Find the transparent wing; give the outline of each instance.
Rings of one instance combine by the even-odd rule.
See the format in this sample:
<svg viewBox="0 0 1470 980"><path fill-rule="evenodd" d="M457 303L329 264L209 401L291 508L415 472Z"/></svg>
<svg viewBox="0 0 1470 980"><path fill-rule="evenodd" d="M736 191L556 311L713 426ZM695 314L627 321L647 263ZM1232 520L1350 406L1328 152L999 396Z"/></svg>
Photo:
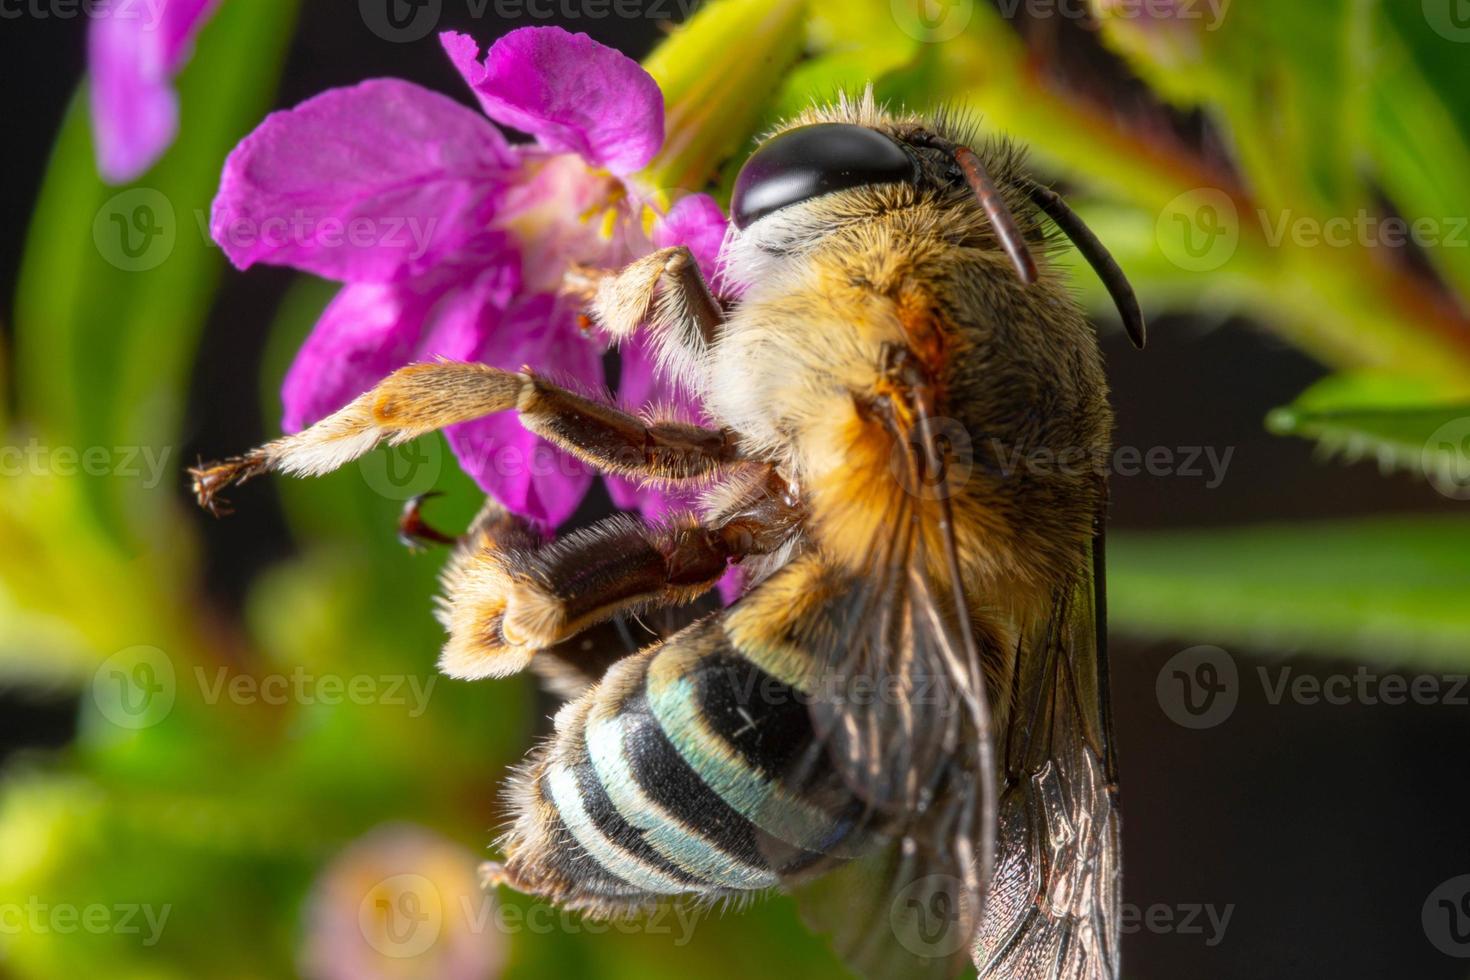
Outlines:
<svg viewBox="0 0 1470 980"><path fill-rule="evenodd" d="M823 682L808 703L816 742L800 768L786 777L787 785L827 788L828 812L843 811L848 841L860 833L872 839L864 857L831 868L813 864L793 887L811 925L829 934L846 962L865 977L948 977L966 965L993 837L996 777L988 750L989 726L981 654L967 619L949 592L935 586L933 550L944 547L945 520L938 545L920 524L919 500L901 505L885 539L875 543L867 569L830 589L835 598L800 642L817 660ZM816 869L829 873L813 882L805 880Z"/></svg>
<svg viewBox="0 0 1470 980"><path fill-rule="evenodd" d="M1057 597L1051 618L1030 631L1016 651L1007 725L1001 739L1003 786L999 810L999 854L972 950L981 978L1095 980L1119 976L1120 834L1107 683L1103 537L1099 530L1087 572L1076 587Z"/></svg>

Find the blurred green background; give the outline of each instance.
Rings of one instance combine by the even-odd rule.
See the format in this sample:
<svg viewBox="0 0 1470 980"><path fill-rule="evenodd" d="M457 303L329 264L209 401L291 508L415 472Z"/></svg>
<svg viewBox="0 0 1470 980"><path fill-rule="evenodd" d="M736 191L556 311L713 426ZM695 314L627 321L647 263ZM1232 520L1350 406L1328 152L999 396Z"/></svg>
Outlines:
<svg viewBox="0 0 1470 980"><path fill-rule="evenodd" d="M1124 446L1139 457L1116 472L1110 594L1125 811L1126 898L1138 917L1125 937L1125 976L1465 976L1470 920L1453 918L1470 869L1463 748L1469 710L1451 694L1470 656L1470 6L1455 0L1093 0L821 0L717 0L656 50L688 5L564 3L554 8L445 1L434 22L488 40L524 23L562 23L644 59L668 88L690 71L737 79L747 111L722 136L723 158L689 162L681 186L725 186L754 132L812 99L873 80L880 96L912 105L958 104L1031 145L1037 170L1063 188L1131 275L1155 326L1151 351L1131 353L1095 280L1081 267L1075 283L1104 330ZM547 726L554 704L527 679L466 685L433 674L440 633L430 611L440 554L406 554L392 532L403 499L441 488L434 519L458 527L478 508L477 494L437 436L316 481L265 480L235 495L240 514L218 523L192 509L181 472L188 463L251 446L278 431L280 377L333 287L279 270L231 271L201 230L226 152L270 110L369 76L396 75L465 98L434 37L385 39L358 6L225 0L180 79L182 134L160 164L128 188L97 179L85 110L84 19L42 3L3 25L7 158L0 537L0 974L21 977L483 977L839 976L841 969L780 898L742 912L604 931L509 894L481 896L472 875L499 821L497 783ZM1230 716L1202 729L1175 722L1167 678L1199 643L1221 648L1235 685ZM1362 670L1373 676L1431 677L1437 694L1420 705L1271 696L1283 669L1320 681ZM165 236L142 257L118 254L107 222L143 203L164 217ZM1216 943L1182 925L1189 906L1233 910ZM599 491L575 521L607 510Z"/></svg>

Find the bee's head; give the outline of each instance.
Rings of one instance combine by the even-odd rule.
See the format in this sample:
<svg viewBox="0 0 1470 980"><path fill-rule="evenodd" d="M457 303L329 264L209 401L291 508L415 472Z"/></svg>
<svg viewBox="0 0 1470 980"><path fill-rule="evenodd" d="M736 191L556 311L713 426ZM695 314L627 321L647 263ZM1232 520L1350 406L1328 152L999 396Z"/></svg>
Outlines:
<svg viewBox="0 0 1470 980"><path fill-rule="evenodd" d="M840 232L869 221L907 214L922 222L934 221L936 212L954 233L954 243L1005 251L1023 284L1033 282L1038 274L1032 252L1048 246L1034 208L1011 179L1020 169L1019 154L1006 144L971 151L969 128L940 114L927 117L891 114L875 105L870 90L857 100L841 98L835 105L808 110L765 137L740 170L733 189L731 215L735 230L727 253L730 272L736 279L758 280L787 258L809 252Z"/></svg>
<svg viewBox="0 0 1470 980"><path fill-rule="evenodd" d="M903 408L893 408L913 386L888 371L892 352L907 352L931 390L943 433L958 432L955 455L966 458L966 477L952 488L969 527L991 527L991 553L1056 554L1056 568L1070 562L1074 544L1089 536L1099 490L1091 468L1021 470L1014 461L1019 455L1068 453L1092 460L1107 448L1111 420L1097 339L1057 269L1034 262L1061 243L1044 219L1064 214L1024 172L1019 152L1007 143L971 144L970 134L943 118L888 115L865 98L807 112L762 141L737 177L731 209L735 229L724 252L726 275L746 287L711 351L706 404L752 448L781 460L806 495L823 545L840 550L843 541L866 542L896 512L892 502L912 499Z"/></svg>
<svg viewBox="0 0 1470 980"><path fill-rule="evenodd" d="M835 192L884 185L906 185L916 188L924 177L919 160L911 149L880 130L852 123L822 122L790 128L766 140L744 164L736 179L731 202L731 216L735 226L743 232L762 218Z"/></svg>

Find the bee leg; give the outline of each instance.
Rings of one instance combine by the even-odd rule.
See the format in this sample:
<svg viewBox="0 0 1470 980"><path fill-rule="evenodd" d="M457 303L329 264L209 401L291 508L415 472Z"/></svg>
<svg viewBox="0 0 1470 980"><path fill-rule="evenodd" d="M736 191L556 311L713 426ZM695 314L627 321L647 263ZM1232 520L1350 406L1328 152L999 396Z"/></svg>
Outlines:
<svg viewBox="0 0 1470 980"><path fill-rule="evenodd" d="M529 371L509 372L482 364L441 361L411 365L397 371L335 413L300 432L270 442L239 457L190 469L198 504L214 513L228 512L220 495L224 489L271 470L302 476L326 474L366 454L382 442L399 444L444 427L502 411L516 410L526 428L601 470L637 478L676 480L705 476L721 464L742 458L731 433L675 422L645 423L636 416L550 384Z"/></svg>
<svg viewBox="0 0 1470 980"><path fill-rule="evenodd" d="M494 543L463 555L446 575L442 618L450 634L439 665L445 672L458 677L502 676L526 667L535 651L550 648L623 611L690 602L717 585L732 555L711 531L689 523L660 528L624 514L538 547L503 548Z"/></svg>
<svg viewBox="0 0 1470 980"><path fill-rule="evenodd" d="M511 588L510 567L544 546L545 538L531 523L505 510L491 497L459 541L441 575L442 594L437 601L437 617L450 636L441 653L438 666L447 675L468 679L510 675L523 669L537 652L536 648L516 645L507 640L502 631L506 600Z"/></svg>
<svg viewBox="0 0 1470 980"><path fill-rule="evenodd" d="M446 534L438 530L424 520L421 513L423 502L428 499L443 495L438 490L415 496L406 502L401 512L398 524L398 537L400 542L411 551L418 551L430 544L456 545L461 541L460 536Z"/></svg>
<svg viewBox="0 0 1470 980"><path fill-rule="evenodd" d="M693 382L700 376L702 359L726 318L723 307L710 289L687 245L655 251L589 286L585 277L580 291L589 298L592 318L611 336L620 340L632 337L641 326L649 330L659 364L673 375Z"/></svg>
<svg viewBox="0 0 1470 980"><path fill-rule="evenodd" d="M500 541L459 554L446 576L441 618L450 634L440 664L445 673L461 677L503 676L527 666L535 651L553 647L622 612L689 604L716 586L730 564L753 555L770 553L785 545L799 524L800 516L788 498L770 494L715 526L704 526L686 518L667 525L654 525L627 515L614 517L545 545L505 549Z"/></svg>

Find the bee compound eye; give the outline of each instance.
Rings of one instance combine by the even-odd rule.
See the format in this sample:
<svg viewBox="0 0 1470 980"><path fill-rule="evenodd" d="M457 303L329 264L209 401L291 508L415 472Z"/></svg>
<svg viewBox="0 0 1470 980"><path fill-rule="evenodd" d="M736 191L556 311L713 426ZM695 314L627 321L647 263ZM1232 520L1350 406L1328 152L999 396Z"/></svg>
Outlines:
<svg viewBox="0 0 1470 980"><path fill-rule="evenodd" d="M741 229L775 211L828 193L858 186L917 181L917 163L898 143L872 128L842 123L812 124L787 131L762 144L741 168L734 186L730 213L737 228Z"/></svg>

